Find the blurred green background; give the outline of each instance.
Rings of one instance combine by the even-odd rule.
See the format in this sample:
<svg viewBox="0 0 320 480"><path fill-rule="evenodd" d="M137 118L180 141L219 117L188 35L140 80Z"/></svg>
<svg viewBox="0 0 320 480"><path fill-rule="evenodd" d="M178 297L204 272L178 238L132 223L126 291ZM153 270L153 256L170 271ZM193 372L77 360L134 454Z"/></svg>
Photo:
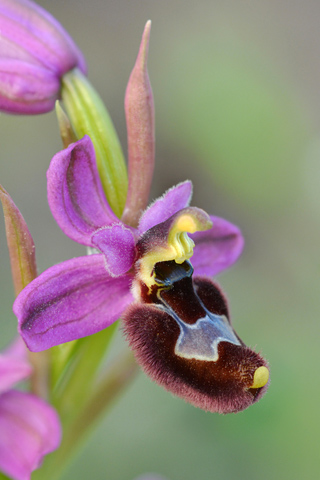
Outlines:
<svg viewBox="0 0 320 480"><path fill-rule="evenodd" d="M127 81L136 56L144 24L150 17L153 21L150 50L149 68L156 106L157 163L152 193L153 199L172 185L189 177L194 183L193 204L240 225L246 239L246 248L241 260L218 279L230 299L233 324L244 341L264 354L271 366L271 386L262 401L242 413L223 416L203 412L170 395L141 374L101 422L63 479L130 480L143 472L153 471L163 474L170 480L285 479L319 479L320 384L319 379L320 176L320 51L319 32L320 2L313 0L224 1L80 0L41 0L41 4L62 22L83 50L88 61L90 78L106 102L126 152L123 98ZM32 118L2 115L0 120L1 164L0 180L22 211L36 243L39 271L70 257L83 254L83 248L65 237L56 225L47 206L45 176L51 157L61 148L54 113ZM1 316L1 346L6 345L16 332L16 321L11 310L13 295L2 218L0 222ZM125 349L126 345L119 334L117 349Z"/></svg>

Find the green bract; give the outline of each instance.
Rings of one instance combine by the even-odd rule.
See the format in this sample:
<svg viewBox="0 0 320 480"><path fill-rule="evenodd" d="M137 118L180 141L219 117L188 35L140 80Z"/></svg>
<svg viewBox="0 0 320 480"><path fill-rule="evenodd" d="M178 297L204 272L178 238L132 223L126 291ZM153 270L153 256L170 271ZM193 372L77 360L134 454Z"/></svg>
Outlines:
<svg viewBox="0 0 320 480"><path fill-rule="evenodd" d="M119 140L111 119L104 105L102 100L90 83L78 69L74 69L63 77L62 88L61 94L64 106L76 135L77 139L81 139L85 134L89 135L93 143L95 151L97 164L99 173L106 196L111 207L115 214L120 218L124 208L126 199L128 182L125 161Z"/></svg>

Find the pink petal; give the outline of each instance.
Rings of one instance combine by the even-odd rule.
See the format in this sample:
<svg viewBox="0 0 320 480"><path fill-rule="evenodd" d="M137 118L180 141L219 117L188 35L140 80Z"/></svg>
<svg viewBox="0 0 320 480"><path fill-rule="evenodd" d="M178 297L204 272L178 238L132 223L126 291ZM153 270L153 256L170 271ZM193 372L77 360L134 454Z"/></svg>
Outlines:
<svg viewBox="0 0 320 480"><path fill-rule="evenodd" d="M59 98L60 84L59 80L52 71L46 69L39 65L30 64L26 62L13 59L0 59L0 109L7 112L24 114L35 114L47 112L53 109L56 101Z"/></svg>
<svg viewBox="0 0 320 480"><path fill-rule="evenodd" d="M76 66L85 72L86 68L84 57L69 35L59 22L45 10L37 4L28 0L1 0L0 7L0 20L1 34L0 51L2 57L13 58L19 60L26 60L42 66L60 76Z"/></svg>
<svg viewBox="0 0 320 480"><path fill-rule="evenodd" d="M28 377L31 373L31 367L28 362L27 357L27 350L21 338L18 338L16 342L7 349L0 354L0 394L11 388L18 382Z"/></svg>
<svg viewBox="0 0 320 480"><path fill-rule="evenodd" d="M47 112L53 109L56 101L60 96L61 78L67 72L77 67L85 74L86 68L84 57L69 35L53 17L41 7L35 3L28 0L0 0L0 109L9 113L24 114L35 114Z"/></svg>
<svg viewBox="0 0 320 480"><path fill-rule="evenodd" d="M156 200L149 206L140 219L139 230L142 233L156 225L163 222L180 210L188 206L190 202L192 194L192 183L189 181L185 181L171 188L161 197Z"/></svg>
<svg viewBox="0 0 320 480"><path fill-rule="evenodd" d="M91 246L91 236L97 229L119 221L111 209L105 197L96 166L94 148L90 138L86 136L55 155L52 160L47 174L48 182L48 200L53 216L64 233L74 240L85 245Z"/></svg>
<svg viewBox="0 0 320 480"><path fill-rule="evenodd" d="M130 290L130 277L126 275L116 278L111 277L107 272L104 265L104 256L99 254L72 259L52 267L43 273L28 285L17 298L14 304L14 312L18 318L21 335L31 351L40 351L66 342L93 334L107 327L118 319L123 311L132 301Z"/></svg>
<svg viewBox="0 0 320 480"><path fill-rule="evenodd" d="M106 227L99 230L92 236L92 244L98 248L105 256L105 266L111 276L118 276L124 274L132 267L135 257L135 239L130 229L125 227L123 224L118 224L110 227Z"/></svg>
<svg viewBox="0 0 320 480"><path fill-rule="evenodd" d="M242 252L244 244L244 239L238 227L223 219L215 216L210 216L214 226L209 230L195 233L189 236L195 241L194 254L190 260L194 268L194 275L204 275L213 276L230 267L239 257Z"/></svg>
<svg viewBox="0 0 320 480"><path fill-rule="evenodd" d="M59 419L54 409L41 400L37 397L27 393L12 390L0 396L0 470L15 480L30 480L31 472L40 466L44 455L52 451L58 447L61 439L61 431Z"/></svg>
<svg viewBox="0 0 320 480"><path fill-rule="evenodd" d="M9 357L18 359L27 363L28 363L28 351L23 341L20 336L16 336L18 337L1 353L5 356L9 356Z"/></svg>

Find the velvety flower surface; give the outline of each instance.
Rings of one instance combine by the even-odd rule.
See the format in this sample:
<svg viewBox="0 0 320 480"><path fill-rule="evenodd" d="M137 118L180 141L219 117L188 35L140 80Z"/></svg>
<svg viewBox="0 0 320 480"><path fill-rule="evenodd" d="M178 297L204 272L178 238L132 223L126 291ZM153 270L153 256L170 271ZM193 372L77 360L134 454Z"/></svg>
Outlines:
<svg viewBox="0 0 320 480"><path fill-rule="evenodd" d="M26 359L27 351L23 342L19 339L15 344L0 355L0 470L15 480L29 480L32 472L41 464L43 456L57 448L60 442L61 436L60 422L54 409L39 398L31 394L12 389L17 382L26 378L30 375L31 369Z"/></svg>
<svg viewBox="0 0 320 480"><path fill-rule="evenodd" d="M152 229L164 223L187 208L191 209L193 215L203 217L210 227L212 221L213 227L204 232L195 233L191 235L199 251L193 264L196 273L215 275L233 263L240 255L243 245L243 241L239 228L217 217L210 217L202 211L188 206L191 198L192 190L191 182L187 181L172 188L165 195L154 202L142 215L138 228L128 227L116 217L107 203L96 168L94 149L89 137L85 137L54 156L48 171L48 198L51 211L62 230L72 239L84 245L97 249L100 253L73 259L54 266L43 273L28 285L17 298L14 305L14 311L18 318L20 331L28 347L35 352L72 340L92 334L107 327L119 318L134 299L131 287L134 274L133 268L137 254L136 245L141 238L147 239ZM159 257L164 260L174 259L176 254L165 254L168 258L162 257L163 251ZM161 247L160 236L156 242Z"/></svg>
<svg viewBox="0 0 320 480"><path fill-rule="evenodd" d="M84 59L82 54L69 35L60 24L47 12L41 7L30 0L0 0L0 109L9 113L32 114L47 112L54 108L55 102L59 97L62 76L67 72L76 67L85 72L86 68Z"/></svg>

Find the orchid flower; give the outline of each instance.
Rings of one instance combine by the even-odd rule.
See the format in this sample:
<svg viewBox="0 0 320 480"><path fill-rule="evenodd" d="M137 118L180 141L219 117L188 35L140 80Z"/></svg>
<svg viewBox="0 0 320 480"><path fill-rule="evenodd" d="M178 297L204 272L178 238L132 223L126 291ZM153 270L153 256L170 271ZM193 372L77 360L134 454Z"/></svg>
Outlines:
<svg viewBox="0 0 320 480"><path fill-rule="evenodd" d="M233 263L241 253L243 240L239 229L225 220L209 216L200 209L188 207L192 192L191 182L187 181L174 187L150 206L141 217L138 228L129 227L117 218L105 199L96 166L94 149L90 137L85 137L54 156L48 171L48 201L54 217L66 235L79 243L95 249L99 249L101 253L69 260L53 267L39 276L25 288L16 300L14 310L19 319L21 333L31 351L38 351L79 338L93 334L115 322L133 301L134 296L130 289L135 275L133 267L137 266L145 277L145 282L149 287L153 279L153 262L178 259L181 264L185 255L192 256L184 251L184 240L179 241L180 229L176 226L180 218L196 222L200 229L211 227L208 231L194 234L193 239L199 246L193 260L195 271L201 275L215 275ZM138 253L137 248L142 249L149 237L151 247L155 242L155 248L142 255ZM186 248L191 248L192 241L185 239ZM177 230L169 242L170 230ZM156 252L161 247L161 254ZM138 257L145 257L144 261Z"/></svg>
<svg viewBox="0 0 320 480"><path fill-rule="evenodd" d="M53 215L65 234L79 243L98 250L95 254L66 261L47 270L28 285L15 300L14 309L19 321L20 332L30 350L37 351L92 334L109 326L121 316L124 320L124 329L137 358L152 378L173 392L208 410L225 412L243 409L262 395L268 379L265 361L245 346L231 327L226 302L219 289L208 277L216 275L234 263L242 251L243 239L238 228L225 220L206 214L203 210L189 206L192 190L191 182L187 181L175 186L154 202L142 215L137 228L130 227L119 220L108 205L97 171L93 146L89 137L84 137L56 155L52 160L48 173L48 200ZM188 261L192 256L192 266Z"/></svg>
<svg viewBox="0 0 320 480"><path fill-rule="evenodd" d="M39 467L44 456L57 448L61 439L61 430L58 416L53 408L36 396L31 394L12 389L16 383L27 378L31 373L31 368L27 360L27 349L20 338L13 345L0 355L0 470L15 480L29 480L32 472Z"/></svg>
<svg viewBox="0 0 320 480"><path fill-rule="evenodd" d="M91 255L72 259L50 268L30 283L19 295L13 305L19 324L19 331L30 350L39 351L96 333L122 318L124 332L138 361L153 380L196 406L212 412L228 413L242 410L258 400L266 392L269 375L267 364L259 354L246 347L231 325L227 302L220 289L210 278L225 270L237 260L243 248L243 238L238 227L221 218L209 215L201 209L191 206L192 185L190 181L182 182L169 190L145 209L153 171L154 153L154 125L153 98L146 70L146 57L150 27L150 21L146 26L136 64L128 84L125 106L128 131L129 162L129 180L127 200L121 221L108 200L97 168L96 153L97 144L87 135L72 143L53 157L48 172L48 202L55 220L67 236L90 249ZM72 115L72 123L77 124L79 108L76 95L79 78L73 76L73 85L69 92L68 114ZM92 116L87 115L87 99L80 115L78 133Z"/></svg>
<svg viewBox="0 0 320 480"><path fill-rule="evenodd" d="M0 109L7 112L19 114L34 114L47 112L53 109L56 101L60 96L61 83L63 75L77 66L82 72L86 72L86 65L82 54L71 38L58 21L41 7L30 0L0 0Z"/></svg>

